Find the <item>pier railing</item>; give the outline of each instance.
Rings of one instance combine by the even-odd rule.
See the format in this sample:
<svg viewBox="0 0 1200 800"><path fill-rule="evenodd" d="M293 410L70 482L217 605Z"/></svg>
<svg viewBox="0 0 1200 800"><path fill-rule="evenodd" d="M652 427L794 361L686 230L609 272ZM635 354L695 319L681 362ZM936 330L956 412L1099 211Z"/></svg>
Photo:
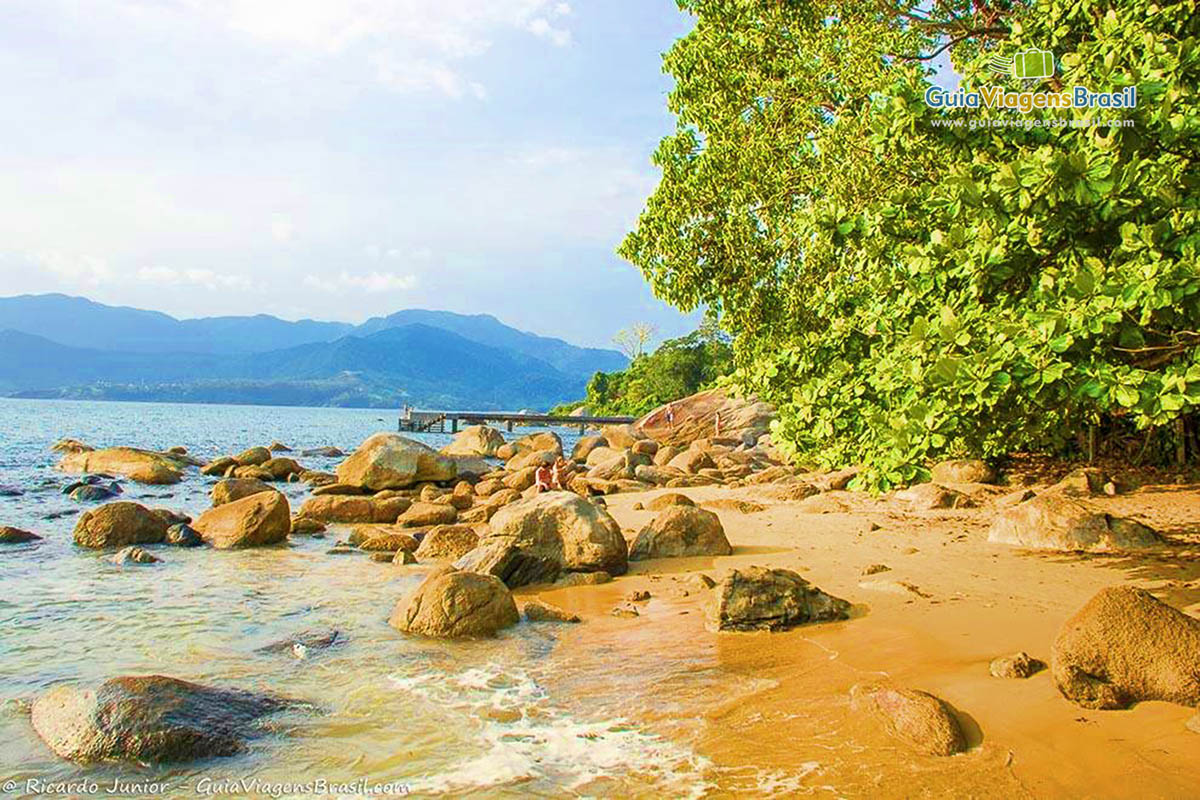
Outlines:
<svg viewBox="0 0 1200 800"><path fill-rule="evenodd" d="M398 425L398 432L444 432L457 433L461 425L485 425L491 423L503 423L510 432L517 426L579 426L581 431L586 428L607 425L632 423L637 418L624 416L561 416L545 414L493 412L443 411L422 411L412 410L401 416Z"/></svg>

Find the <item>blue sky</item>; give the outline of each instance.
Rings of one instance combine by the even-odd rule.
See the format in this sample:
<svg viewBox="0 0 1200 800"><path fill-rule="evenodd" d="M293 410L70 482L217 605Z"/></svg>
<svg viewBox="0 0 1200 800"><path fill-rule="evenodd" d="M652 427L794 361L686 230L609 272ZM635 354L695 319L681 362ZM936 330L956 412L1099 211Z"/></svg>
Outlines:
<svg viewBox="0 0 1200 800"><path fill-rule="evenodd" d="M519 327L585 344L607 345L615 331L635 321L652 321L665 337L685 333L695 322L654 299L635 270L613 254L658 179L649 154L673 125L664 103L671 81L661 73L660 56L692 23L668 0L5 0L0 15L0 293L59 291L186 316L256 313L353 321L411 306L490 314Z"/></svg>

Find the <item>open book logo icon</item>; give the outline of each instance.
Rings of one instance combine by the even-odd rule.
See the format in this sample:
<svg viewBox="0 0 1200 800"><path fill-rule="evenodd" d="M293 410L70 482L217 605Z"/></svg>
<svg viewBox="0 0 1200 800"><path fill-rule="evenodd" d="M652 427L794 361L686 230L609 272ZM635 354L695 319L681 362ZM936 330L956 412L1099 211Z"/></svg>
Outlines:
<svg viewBox="0 0 1200 800"><path fill-rule="evenodd" d="M1053 52L1043 50L1031 49L1026 51L1020 52L1011 57L997 55L992 57L989 65L993 71L1001 74L1010 75L1016 79L1042 79L1052 77L1055 72Z"/></svg>

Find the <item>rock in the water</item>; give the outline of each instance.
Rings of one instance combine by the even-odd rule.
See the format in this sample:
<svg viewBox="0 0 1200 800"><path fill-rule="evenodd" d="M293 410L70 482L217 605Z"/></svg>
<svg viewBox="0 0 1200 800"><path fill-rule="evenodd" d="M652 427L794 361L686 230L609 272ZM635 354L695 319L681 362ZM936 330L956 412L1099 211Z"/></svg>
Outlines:
<svg viewBox="0 0 1200 800"><path fill-rule="evenodd" d="M69 495L71 499L80 502L98 502L108 500L119 496L120 492L116 491L109 487L100 485L82 485L73 489Z"/></svg>
<svg viewBox="0 0 1200 800"><path fill-rule="evenodd" d="M293 636L273 642L267 645L257 648L256 652L272 654L295 654L298 647L306 651L323 650L345 642L346 638L337 629L328 631L302 631Z"/></svg>
<svg viewBox="0 0 1200 800"><path fill-rule="evenodd" d="M570 492L547 492L502 508L491 518L489 534L481 538L480 547L496 545L511 547L521 551L524 555L547 564L556 564L562 572L585 572L602 570L614 575L624 574L627 569L628 555L626 543L619 526L606 510Z"/></svg>
<svg viewBox="0 0 1200 800"><path fill-rule="evenodd" d="M292 535L310 535L320 533L326 530L326 526L321 522L317 520L298 515L292 519L291 528Z"/></svg>
<svg viewBox="0 0 1200 800"><path fill-rule="evenodd" d="M1192 706L1200 705L1200 621L1156 599L1145 591L1129 586L1113 586L1101 590L1064 624L1053 645L1051 667L1058 688L1065 697L1084 707L1096 709L1121 709L1141 701L1158 700Z"/></svg>
<svg viewBox="0 0 1200 800"><path fill-rule="evenodd" d="M367 552L392 553L403 550L411 552L416 550L419 545L418 541L409 534L398 531L388 531L371 536L359 544L359 549Z"/></svg>
<svg viewBox="0 0 1200 800"><path fill-rule="evenodd" d="M569 573L560 577L554 584L557 587L563 587L567 588L583 586L599 585L612 582L613 578L608 572L601 571L586 573Z"/></svg>
<svg viewBox="0 0 1200 800"><path fill-rule="evenodd" d="M50 448L52 451L69 453L88 452L94 450L94 448L78 440L70 438L64 438L55 442Z"/></svg>
<svg viewBox="0 0 1200 800"><path fill-rule="evenodd" d="M1039 660L1033 658L1023 651L1014 654L993 659L989 665L989 671L992 676L1000 678L1025 679L1045 668L1045 664Z"/></svg>
<svg viewBox="0 0 1200 800"><path fill-rule="evenodd" d="M275 490L265 482L254 478L226 478L214 484L210 492L212 503L214 507L238 500L262 492Z"/></svg>
<svg viewBox="0 0 1200 800"><path fill-rule="evenodd" d="M691 506L674 506L660 513L639 532L630 549L629 558L633 560L696 556L722 556L732 554L732 549L717 515L704 509Z"/></svg>
<svg viewBox="0 0 1200 800"><path fill-rule="evenodd" d="M185 463L177 456L124 447L67 453L60 461L56 468L69 473L91 473L100 472L120 475L137 482L154 485L162 485L178 483L182 479Z"/></svg>
<svg viewBox="0 0 1200 800"><path fill-rule="evenodd" d="M530 600L523 605L523 617L529 622L543 622L578 623L582 621L578 615L568 612L561 608L539 600Z"/></svg>
<svg viewBox="0 0 1200 800"><path fill-rule="evenodd" d="M162 518L143 506L132 502L122 501L107 504L88 511L81 515L74 530L74 541L79 546L95 548L122 547L127 545L160 543L165 540L168 525Z"/></svg>
<svg viewBox="0 0 1200 800"><path fill-rule="evenodd" d="M976 459L960 459L941 462L934 466L931 472L931 482L943 484L968 483L980 483L989 484L994 482L996 478L995 470L990 467L986 462Z"/></svg>
<svg viewBox="0 0 1200 800"><path fill-rule="evenodd" d="M292 448L276 440L267 447L272 452L291 452Z"/></svg>
<svg viewBox="0 0 1200 800"><path fill-rule="evenodd" d="M1151 528L1134 521L1096 512L1076 501L1057 493L1047 493L998 512L989 531L988 541L1032 549L1089 552L1111 552L1159 546L1163 542Z"/></svg>
<svg viewBox="0 0 1200 800"><path fill-rule="evenodd" d="M386 489L405 488L424 481L448 481L456 478L456 462L420 443L393 433L380 433L370 437L348 458L337 467L337 476L340 483L355 485L377 491Z"/></svg>
<svg viewBox="0 0 1200 800"><path fill-rule="evenodd" d="M116 760L130 762L178 762L235 755L244 749L246 739L256 732L255 721L282 708L286 702L268 695L208 687L163 676L115 677L92 689L58 685L37 698L31 708L31 720L35 731L59 757L82 763Z"/></svg>
<svg viewBox="0 0 1200 800"><path fill-rule="evenodd" d="M464 556L478 545L479 537L475 530L467 525L439 525L428 531L415 552L416 557L421 561L434 560L456 560Z"/></svg>
<svg viewBox="0 0 1200 800"><path fill-rule="evenodd" d="M22 496L26 493L18 487L9 485L0 485L0 497L17 497Z"/></svg>
<svg viewBox="0 0 1200 800"><path fill-rule="evenodd" d="M118 551L112 558L113 563L120 565L128 563L144 564L157 563L162 560L140 547L134 546L128 546Z"/></svg>
<svg viewBox="0 0 1200 800"><path fill-rule="evenodd" d="M659 511L674 506L694 506L695 504L690 498L682 494L670 492L656 496L645 504L646 510Z"/></svg>
<svg viewBox="0 0 1200 800"><path fill-rule="evenodd" d="M825 594L794 571L753 566L748 568L732 570L716 587L710 619L718 630L744 631L757 630L781 630L805 623L846 619L850 605L847 601Z"/></svg>
<svg viewBox="0 0 1200 800"><path fill-rule="evenodd" d="M17 544L35 541L39 541L43 538L29 531L7 526L0 526L0 544Z"/></svg>
<svg viewBox="0 0 1200 800"><path fill-rule="evenodd" d="M316 448L303 450L300 456L307 457L316 457L339 458L344 457L345 453L340 448L330 446Z"/></svg>
<svg viewBox="0 0 1200 800"><path fill-rule="evenodd" d="M195 547L203 545L203 540L199 533L187 523L178 523L169 526L166 533L165 542L171 545L183 547Z"/></svg>
<svg viewBox="0 0 1200 800"><path fill-rule="evenodd" d="M945 702L931 694L922 691L872 684L854 686L851 690L851 707L854 711L868 713L881 722L888 734L904 742L919 753L932 756L950 756L966 750L967 741L956 716Z"/></svg>
<svg viewBox="0 0 1200 800"><path fill-rule="evenodd" d="M505 444L504 436L495 429L485 425L474 425L463 428L454 438L451 442L440 450L442 454L452 456L495 456L497 450Z"/></svg>
<svg viewBox="0 0 1200 800"><path fill-rule="evenodd" d="M304 473L304 468L293 459L285 457L277 457L272 458L260 465L260 467L271 475L276 480L286 480L293 475L298 475Z"/></svg>
<svg viewBox="0 0 1200 800"><path fill-rule="evenodd" d="M272 454L270 450L264 447L254 447L244 451L233 457L234 461L241 466L259 466L267 462L272 458Z"/></svg>
<svg viewBox="0 0 1200 800"><path fill-rule="evenodd" d="M279 492L271 491L258 493L211 509L200 516L193 525L206 542L219 549L226 549L264 546L286 541L291 529L290 509L286 498Z"/></svg>
<svg viewBox="0 0 1200 800"><path fill-rule="evenodd" d="M221 457L206 464L200 468L201 474L209 476L224 476L232 468L238 466L237 461L231 457Z"/></svg>
<svg viewBox="0 0 1200 800"><path fill-rule="evenodd" d="M489 636L520 621L517 608L510 592L503 582L493 576L455 570L451 567L445 567L432 573L409 595L398 602L389 620L389 624L404 632L434 637Z"/></svg>

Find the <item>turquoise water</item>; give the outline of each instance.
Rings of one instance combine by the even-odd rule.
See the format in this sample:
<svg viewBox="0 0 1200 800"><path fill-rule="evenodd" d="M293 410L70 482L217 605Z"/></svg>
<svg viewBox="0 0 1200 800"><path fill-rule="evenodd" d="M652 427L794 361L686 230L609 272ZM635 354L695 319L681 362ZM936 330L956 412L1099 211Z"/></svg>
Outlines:
<svg viewBox="0 0 1200 800"><path fill-rule="evenodd" d="M415 796L492 797L673 797L696 793L705 782L706 763L685 748L578 703L573 693L553 689L575 682L596 687L595 661L586 670L561 651L556 626L522 624L489 641L445 642L407 638L385 624L394 603L419 579L419 572L357 557L327 555L338 531L323 539L296 537L287 546L245 551L155 548L161 565L117 567L102 553L74 548L70 537L81 506L60 493L72 478L56 471L49 445L66 436L97 446L125 445L156 449L181 445L202 459L280 440L297 450L333 445L348 452L373 432L395 429L395 415L371 410L0 400L0 484L24 488L23 497L0 497L0 522L44 535L44 543L4 547L0 555L0 780L16 780L20 797L29 781L95 781L101 790L113 780L165 782L161 796L190 797L212 793L224 780L251 779L267 785L296 782L395 784ZM256 739L245 755L179 767L79 766L58 759L31 730L27 702L52 684L151 672L218 685L272 691L312 703L316 710L283 715L279 734ZM191 469L184 483L152 488L125 482L126 498L195 515L206 507L211 480ZM303 630L340 630L346 644L306 657L257 653L256 648ZM353 784L335 792L300 786L286 796L363 796ZM279 484L295 508L306 495L306 486ZM337 460L299 457L304 466L330 470ZM451 437L432 434L414 437L438 447ZM245 790L233 796L267 796L269 792Z"/></svg>

